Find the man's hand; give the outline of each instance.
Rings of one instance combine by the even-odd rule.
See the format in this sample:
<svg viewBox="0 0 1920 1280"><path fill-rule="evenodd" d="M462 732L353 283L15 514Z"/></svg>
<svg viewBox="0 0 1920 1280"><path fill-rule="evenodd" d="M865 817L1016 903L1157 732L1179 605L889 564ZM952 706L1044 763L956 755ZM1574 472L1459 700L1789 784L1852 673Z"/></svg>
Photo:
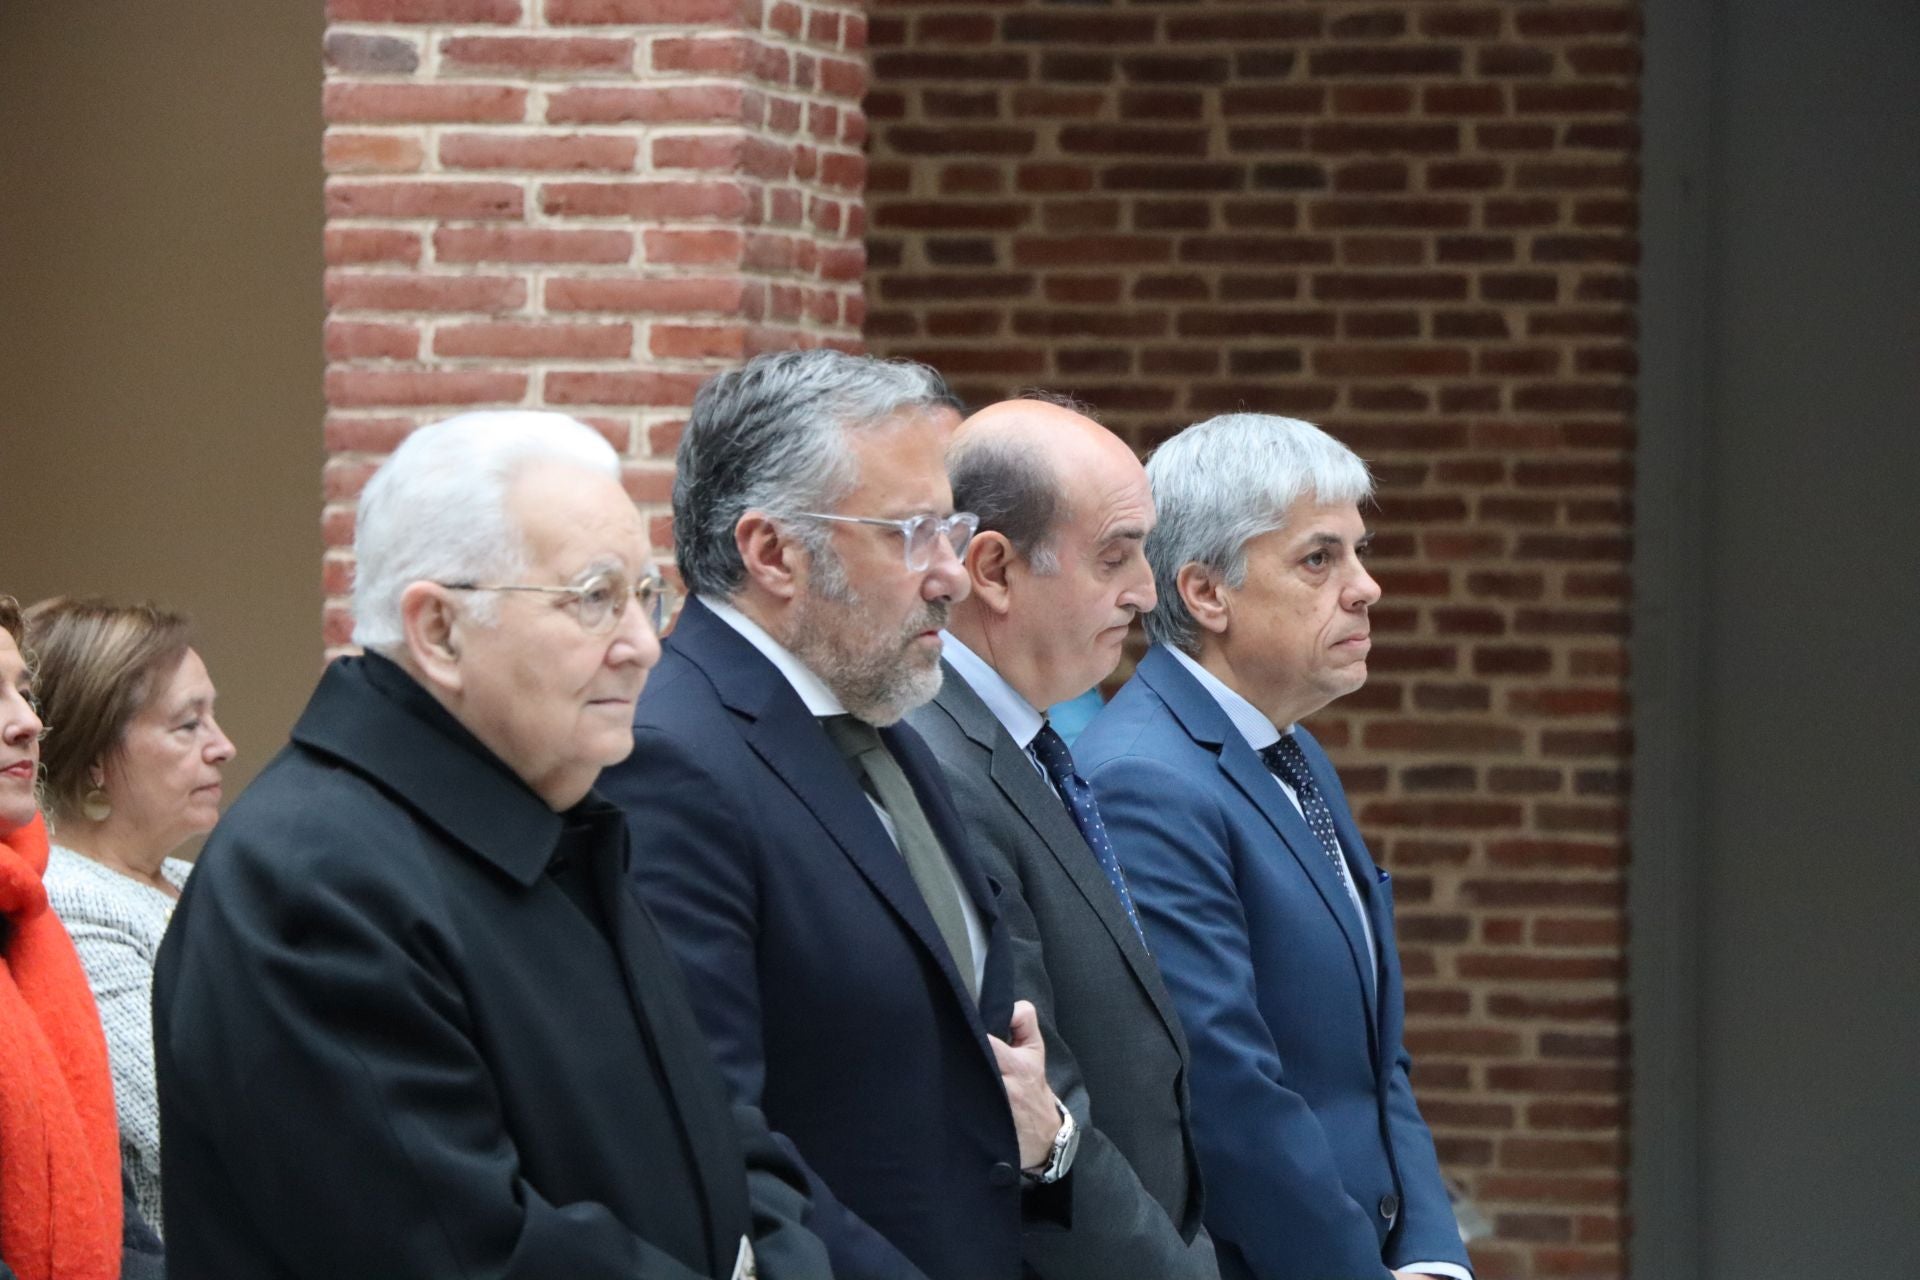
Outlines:
<svg viewBox="0 0 1920 1280"><path fill-rule="evenodd" d="M1010 1026L1011 1044L989 1034L989 1039L999 1067L1017 1131L1022 1170L1032 1170L1044 1165L1062 1122L1059 1105L1045 1076L1045 1047L1038 1026L1036 1009L1031 1002L1023 1000L1015 1002Z"/></svg>

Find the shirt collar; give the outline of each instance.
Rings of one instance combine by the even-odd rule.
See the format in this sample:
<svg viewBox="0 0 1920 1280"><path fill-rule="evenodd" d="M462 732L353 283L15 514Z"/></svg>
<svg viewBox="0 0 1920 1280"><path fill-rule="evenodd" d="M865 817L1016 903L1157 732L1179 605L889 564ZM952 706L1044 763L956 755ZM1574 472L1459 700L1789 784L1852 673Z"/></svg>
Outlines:
<svg viewBox="0 0 1920 1280"><path fill-rule="evenodd" d="M817 717L846 714L845 706L818 675L762 627L732 605L702 594L699 599L717 618L735 631L773 664L786 679L811 713Z"/></svg>
<svg viewBox="0 0 1920 1280"><path fill-rule="evenodd" d="M1027 749L1045 722L1044 717L990 665L950 632L941 631L943 657L962 677L1022 749Z"/></svg>
<svg viewBox="0 0 1920 1280"><path fill-rule="evenodd" d="M1283 734L1291 734L1294 727L1291 723L1283 729L1279 728L1250 702L1187 654L1170 645L1166 650L1193 675L1220 706L1253 750L1257 753L1274 744Z"/></svg>

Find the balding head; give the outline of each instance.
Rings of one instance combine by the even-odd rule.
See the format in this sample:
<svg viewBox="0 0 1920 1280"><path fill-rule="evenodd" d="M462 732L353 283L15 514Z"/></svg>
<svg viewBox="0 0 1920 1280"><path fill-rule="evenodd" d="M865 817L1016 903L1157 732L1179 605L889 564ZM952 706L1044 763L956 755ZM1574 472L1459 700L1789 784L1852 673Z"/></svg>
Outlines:
<svg viewBox="0 0 1920 1280"><path fill-rule="evenodd" d="M1101 681L1114 668L1133 616L1153 606L1153 587L1141 548L1155 516L1144 469L1127 444L1073 405L1022 398L990 405L963 422L948 457L956 507L979 515L980 529L966 556L975 598L955 609L952 631L1038 707L1077 695Z"/></svg>
<svg viewBox="0 0 1920 1280"><path fill-rule="evenodd" d="M1061 525L1071 520L1076 502L1099 501L1100 482L1127 484L1143 470L1126 444L1074 405L1030 398L1001 401L976 412L961 425L948 458L956 508L975 512L981 519L980 532L1001 532L1037 574L1048 575L1058 571L1059 559L1052 543ZM1091 486L1078 483L1082 478L1094 481Z"/></svg>

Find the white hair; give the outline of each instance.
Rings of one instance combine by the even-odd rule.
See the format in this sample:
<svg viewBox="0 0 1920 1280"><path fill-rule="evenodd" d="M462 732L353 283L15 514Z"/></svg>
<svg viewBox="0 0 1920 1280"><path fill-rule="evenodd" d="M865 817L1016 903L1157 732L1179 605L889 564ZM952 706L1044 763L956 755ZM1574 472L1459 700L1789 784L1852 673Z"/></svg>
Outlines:
<svg viewBox="0 0 1920 1280"><path fill-rule="evenodd" d="M360 496L355 530L354 641L368 650L391 650L403 642L401 595L416 581L510 582L524 570L527 554L522 532L506 511L508 489L520 470L535 462L562 463L618 479L620 458L606 439L579 420L552 411L510 410L466 413L422 427L408 436L370 480ZM493 602L484 595L475 599L475 612L484 619Z"/></svg>
<svg viewBox="0 0 1920 1280"><path fill-rule="evenodd" d="M1143 548L1155 576L1158 603L1143 619L1149 639L1194 654L1198 650L1199 629L1179 593L1179 570L1194 562L1216 573L1233 589L1244 585L1247 569L1246 545L1259 536L1285 527L1292 506L1304 496L1325 504L1360 503L1373 495L1373 481L1363 460L1332 436L1306 421L1262 414L1238 413L1218 416L1185 429L1154 452L1146 466L1158 519Z"/></svg>

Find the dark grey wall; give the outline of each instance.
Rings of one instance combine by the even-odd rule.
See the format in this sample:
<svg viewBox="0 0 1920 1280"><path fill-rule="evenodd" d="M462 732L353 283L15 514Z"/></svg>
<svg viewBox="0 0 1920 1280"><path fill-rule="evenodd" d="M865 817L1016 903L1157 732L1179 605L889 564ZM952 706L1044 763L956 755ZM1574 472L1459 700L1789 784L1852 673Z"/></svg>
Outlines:
<svg viewBox="0 0 1920 1280"><path fill-rule="evenodd" d="M0 3L0 476L8 530L0 544L0 589L25 599L78 591L158 600L195 615L200 648L220 691L220 718L240 749L229 779L229 795L279 747L320 666L321 265L320 60L323 5L143 0L104 4Z"/></svg>
<svg viewBox="0 0 1920 1280"><path fill-rule="evenodd" d="M1640 735L1635 833L1635 1274L1648 1280L1857 1276L1910 1265L1920 1246L1920 704L1920 116L1920 7L1906 0L1811 6L1799 0L1746 0L1714 6L1652 3L1647 12L1644 364L1636 695Z"/></svg>

